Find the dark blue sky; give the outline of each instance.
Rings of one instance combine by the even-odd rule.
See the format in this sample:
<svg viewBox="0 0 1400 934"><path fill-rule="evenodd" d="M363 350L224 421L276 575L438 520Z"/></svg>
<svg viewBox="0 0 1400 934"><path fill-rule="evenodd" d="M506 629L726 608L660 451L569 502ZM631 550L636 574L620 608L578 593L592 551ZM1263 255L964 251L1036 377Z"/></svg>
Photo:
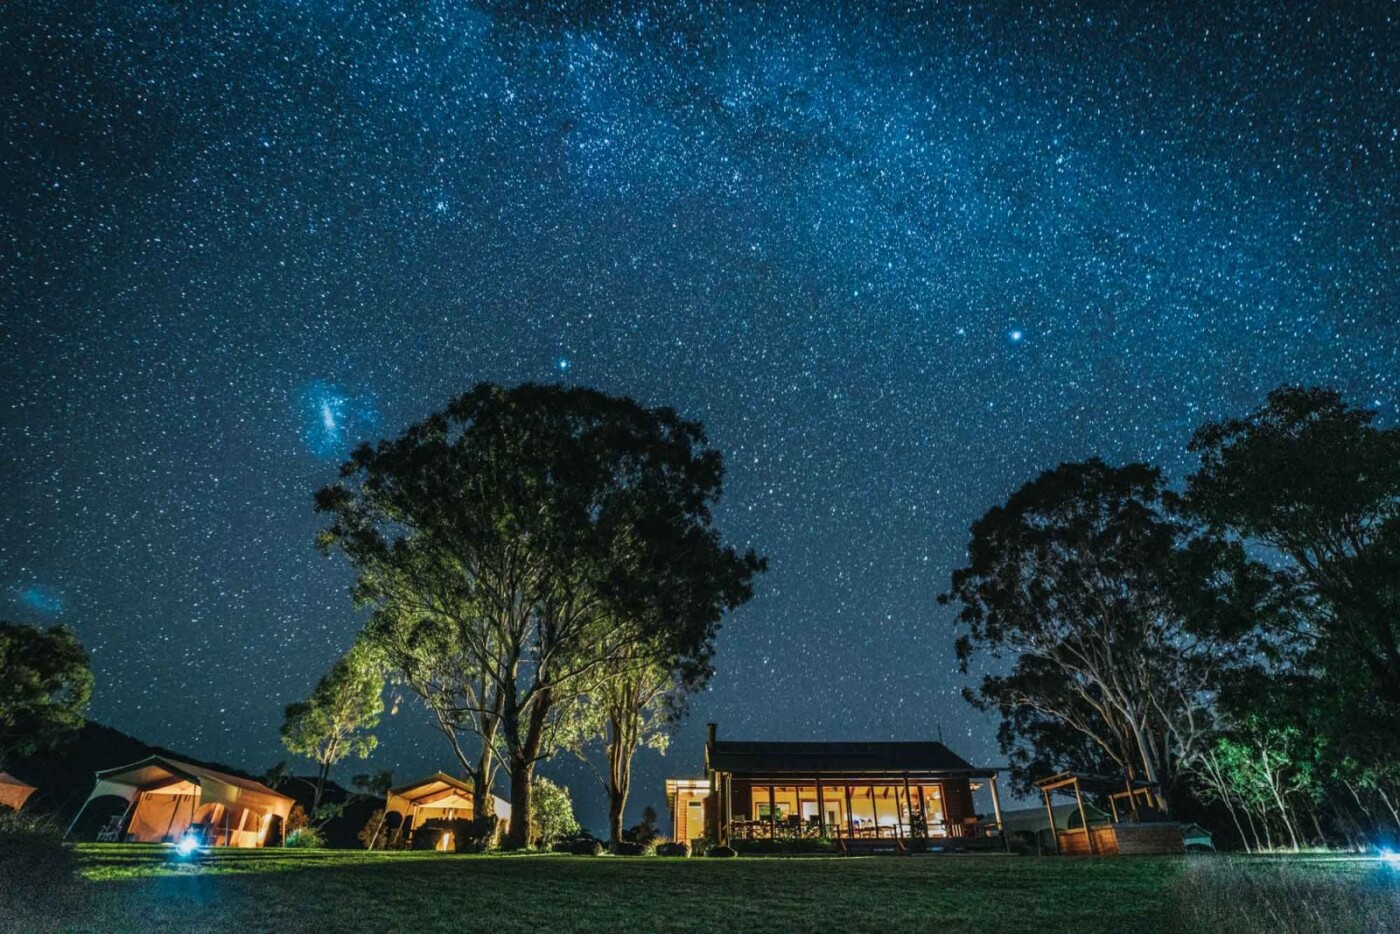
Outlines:
<svg viewBox="0 0 1400 934"><path fill-rule="evenodd" d="M949 613L933 605L976 517L1043 468L1089 455L1158 461L1180 477L1190 430L1205 418L1247 410L1280 382L1329 383L1393 420L1400 386L1400 103L1395 5L1322 3L1080 4L261 2L20 3L0 10L0 605L6 618L71 624L94 653L95 717L153 742L257 770L284 757L276 737L282 706L305 692L357 630L344 564L315 554L310 499L352 442L395 432L477 381L563 380L674 407L705 422L730 466L722 528L772 559L756 599L724 628L716 678L665 760L642 753L637 803L661 803L660 778L697 771L705 720L732 738L928 738L938 732L967 759L997 761L993 727L959 700ZM372 766L406 778L452 762L411 702L385 724ZM575 769L561 768L590 824L602 823L602 797Z"/></svg>

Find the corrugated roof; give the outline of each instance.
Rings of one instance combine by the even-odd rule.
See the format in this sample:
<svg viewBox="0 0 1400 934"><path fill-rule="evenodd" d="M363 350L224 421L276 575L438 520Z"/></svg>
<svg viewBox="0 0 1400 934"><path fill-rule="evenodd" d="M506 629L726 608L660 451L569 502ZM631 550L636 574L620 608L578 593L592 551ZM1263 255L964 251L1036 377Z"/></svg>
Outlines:
<svg viewBox="0 0 1400 934"><path fill-rule="evenodd" d="M974 772L980 771L939 742L760 742L717 740L707 751L709 768L725 772L860 773L893 772Z"/></svg>

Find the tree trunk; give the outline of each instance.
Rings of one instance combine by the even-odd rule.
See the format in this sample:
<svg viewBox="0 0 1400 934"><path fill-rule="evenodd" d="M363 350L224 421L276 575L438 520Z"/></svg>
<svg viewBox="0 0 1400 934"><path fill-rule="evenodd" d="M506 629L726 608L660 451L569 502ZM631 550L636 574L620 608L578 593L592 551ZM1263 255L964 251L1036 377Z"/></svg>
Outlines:
<svg viewBox="0 0 1400 934"><path fill-rule="evenodd" d="M484 735L483 740L482 751L472 772L472 791L473 817L477 818L495 814L495 802L493 794L495 773L497 764L492 747L493 735Z"/></svg>
<svg viewBox="0 0 1400 934"><path fill-rule="evenodd" d="M507 850L520 850L530 846L529 834L532 812L532 795L533 761L527 761L513 756L510 770L511 780L511 815L503 847Z"/></svg>
<svg viewBox="0 0 1400 934"><path fill-rule="evenodd" d="M552 700L548 689L541 689L530 702L527 725L522 736L519 710L515 705L514 698L508 698L503 717L505 740L510 761L512 800L511 816L503 847L508 850L526 849L531 845L530 834L533 813L532 808L531 783L534 767L539 758Z"/></svg>
<svg viewBox="0 0 1400 934"><path fill-rule="evenodd" d="M609 811L610 845L615 847L622 842L623 824L626 804L630 789L630 767L637 743L634 730L625 722L632 713L627 711L621 718L614 717L610 726L612 733L611 740L607 745L609 764Z"/></svg>

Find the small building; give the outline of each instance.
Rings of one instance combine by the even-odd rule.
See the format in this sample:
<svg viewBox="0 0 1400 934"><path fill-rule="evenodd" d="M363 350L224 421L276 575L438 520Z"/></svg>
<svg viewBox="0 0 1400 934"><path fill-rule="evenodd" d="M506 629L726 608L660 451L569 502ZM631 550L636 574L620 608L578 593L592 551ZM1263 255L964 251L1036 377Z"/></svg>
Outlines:
<svg viewBox="0 0 1400 934"><path fill-rule="evenodd" d="M129 765L97 772L95 787L69 827L70 834L83 812L96 800L110 796L126 800L127 807L98 838L117 842L172 843L190 833L197 835L202 846L261 847L271 836L277 840L295 801L257 781L189 763L154 755Z"/></svg>
<svg viewBox="0 0 1400 934"><path fill-rule="evenodd" d="M1044 806L1006 810L1002 814L1003 826L1008 837L1014 841L1018 838L1035 846L1037 853L1056 853L1056 827L1073 833L1082 829L1080 810L1076 803L1053 805L1049 812ZM1091 826L1109 822L1111 815L1086 801L1083 817L1088 819Z"/></svg>
<svg viewBox="0 0 1400 934"><path fill-rule="evenodd" d="M16 811L20 810L29 797L37 790L34 786L28 785L9 773L0 771L0 806L7 807Z"/></svg>
<svg viewBox="0 0 1400 934"><path fill-rule="evenodd" d="M1063 855L1152 855L1179 854L1185 852L1183 824L1166 819L1161 789L1154 783L1126 778L1071 772L1060 773L1034 782L1043 795L1044 809L1057 852ZM1077 825L1061 828L1050 798L1053 793L1073 794L1079 818ZM1113 810L1110 820L1092 818L1083 797L1085 791L1105 797Z"/></svg>
<svg viewBox="0 0 1400 934"><path fill-rule="evenodd" d="M419 828L429 821L474 820L473 791L471 784L441 772L436 772L430 776L389 791L386 800L385 813L398 815L399 823L396 833L398 839L406 840L410 838L415 828ZM511 813L511 804L499 796L492 795L498 834L509 820ZM451 852L454 844L451 833L444 830L433 848Z"/></svg>
<svg viewBox="0 0 1400 934"><path fill-rule="evenodd" d="M926 839L931 848L965 848L989 841L1000 844L1000 804L996 787L996 769L975 767L938 742L783 742L718 740L716 725L710 723L705 754L706 778L667 781L674 840L685 843L703 835L723 844L750 839L827 838L838 842L883 840L902 843L916 836ZM980 822L973 805L973 792L988 788L995 817L991 823Z"/></svg>

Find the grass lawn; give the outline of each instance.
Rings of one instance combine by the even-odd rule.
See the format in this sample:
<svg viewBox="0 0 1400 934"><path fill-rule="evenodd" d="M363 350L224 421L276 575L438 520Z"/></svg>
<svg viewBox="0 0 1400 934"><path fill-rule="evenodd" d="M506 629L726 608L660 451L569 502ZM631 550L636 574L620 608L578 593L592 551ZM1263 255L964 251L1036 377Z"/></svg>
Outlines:
<svg viewBox="0 0 1400 934"><path fill-rule="evenodd" d="M1273 907L1249 907L1256 874L1268 891L1275 868L1261 860L1138 858L1096 860L993 856L689 859L535 856L506 857L340 851L221 851L194 867L168 863L166 847L136 845L83 845L83 880L58 891L0 891L0 930L136 932L193 929L208 931L493 931L904 931L945 930L1074 932L1241 929L1237 908L1260 913L1260 930L1289 930L1289 897ZM1328 892L1362 890L1388 870L1369 862L1335 860L1306 872ZM1383 890L1372 914L1337 915L1335 904L1326 910L1346 928L1371 931L1370 917L1400 923L1400 902ZM1200 912L1199 898L1231 901ZM1184 916L1183 902L1196 906Z"/></svg>

